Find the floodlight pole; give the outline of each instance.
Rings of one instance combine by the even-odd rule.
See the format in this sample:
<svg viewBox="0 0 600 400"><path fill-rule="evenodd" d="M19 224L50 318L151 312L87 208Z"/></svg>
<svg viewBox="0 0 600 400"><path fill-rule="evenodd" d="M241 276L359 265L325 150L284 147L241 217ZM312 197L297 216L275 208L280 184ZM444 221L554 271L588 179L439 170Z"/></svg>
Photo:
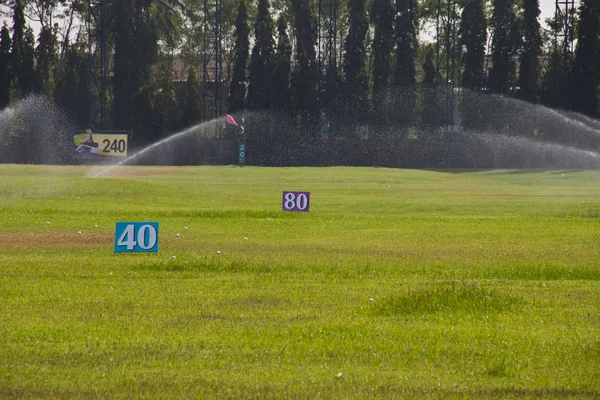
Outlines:
<svg viewBox="0 0 600 400"><path fill-rule="evenodd" d="M454 110L456 101L455 96L455 91L459 74L456 70L459 64L457 46L456 23L456 0L437 0L437 7L436 32L436 69L437 85L444 88L444 122L446 133L455 125Z"/></svg>
<svg viewBox="0 0 600 400"><path fill-rule="evenodd" d="M91 98L92 104L97 103L98 110L89 116L89 125L97 125L100 129L104 129L106 124L106 109L107 73L108 67L106 45L107 40L106 19L106 8L103 0L88 0L88 11L87 27L88 33L89 73L89 94ZM99 118L97 121L96 116Z"/></svg>
<svg viewBox="0 0 600 400"><path fill-rule="evenodd" d="M555 0L555 15L557 24L561 29L557 29L555 32L554 45L557 51L560 46L564 62L571 62L574 52L574 47L575 15L576 11L575 7L574 0Z"/></svg>

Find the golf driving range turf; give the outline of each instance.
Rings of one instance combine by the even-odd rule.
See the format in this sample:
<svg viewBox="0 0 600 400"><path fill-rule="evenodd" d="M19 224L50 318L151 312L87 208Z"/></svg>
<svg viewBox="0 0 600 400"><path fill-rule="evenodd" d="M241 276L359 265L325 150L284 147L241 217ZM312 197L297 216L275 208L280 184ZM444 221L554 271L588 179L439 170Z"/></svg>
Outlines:
<svg viewBox="0 0 600 400"><path fill-rule="evenodd" d="M435 171L370 168L120 167L101 178L89 178L90 167L0 165L0 398L358 398L600 398L600 171ZM159 253L114 254L115 222L159 222ZM282 191L310 191L310 212L282 212Z"/></svg>

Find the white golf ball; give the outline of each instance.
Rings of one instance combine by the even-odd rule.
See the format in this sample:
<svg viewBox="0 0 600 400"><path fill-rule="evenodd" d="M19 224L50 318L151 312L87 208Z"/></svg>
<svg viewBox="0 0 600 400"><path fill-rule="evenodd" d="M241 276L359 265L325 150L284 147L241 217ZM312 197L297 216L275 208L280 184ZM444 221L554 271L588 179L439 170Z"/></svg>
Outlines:
<svg viewBox="0 0 600 400"><path fill-rule="evenodd" d="M221 254L221 251L218 251L215 253L220 254Z"/></svg>
<svg viewBox="0 0 600 400"><path fill-rule="evenodd" d="M82 234L82 232L80 231L78 231L78 234Z"/></svg>
<svg viewBox="0 0 600 400"><path fill-rule="evenodd" d="M47 224L50 224L50 221L47 221Z"/></svg>
<svg viewBox="0 0 600 400"><path fill-rule="evenodd" d="M96 224L93 226L96 228L98 228L98 225Z"/></svg>
<svg viewBox="0 0 600 400"><path fill-rule="evenodd" d="M187 225L185 228L184 226L184 230L188 230L188 229Z"/></svg>
<svg viewBox="0 0 600 400"><path fill-rule="evenodd" d="M373 298L369 298L369 301L372 302L375 300Z"/></svg>
<svg viewBox="0 0 600 400"><path fill-rule="evenodd" d="M176 256L174 255L173 254L172 259L176 259Z"/></svg>
<svg viewBox="0 0 600 400"><path fill-rule="evenodd" d="M177 232L176 237L179 237L181 235L178 233Z"/></svg>
<svg viewBox="0 0 600 400"><path fill-rule="evenodd" d="M248 240L248 238L246 237L244 237L244 240Z"/></svg>

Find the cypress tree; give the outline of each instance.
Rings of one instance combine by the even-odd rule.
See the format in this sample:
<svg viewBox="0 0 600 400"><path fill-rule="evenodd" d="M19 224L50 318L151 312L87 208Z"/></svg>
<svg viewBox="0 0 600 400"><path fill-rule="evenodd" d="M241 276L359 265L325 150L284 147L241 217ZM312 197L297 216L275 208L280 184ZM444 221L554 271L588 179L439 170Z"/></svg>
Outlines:
<svg viewBox="0 0 600 400"><path fill-rule="evenodd" d="M540 25L538 20L540 12L539 5L539 0L524 0L523 6L524 8L523 25L524 42L520 60L519 79L520 97L531 102L535 102L538 90L539 70L539 56L541 52L541 45L542 43L540 31Z"/></svg>
<svg viewBox="0 0 600 400"><path fill-rule="evenodd" d="M316 53L315 49L316 43L316 33L312 13L311 0L292 0L292 9L294 13L294 23L296 42L295 63L295 67L292 74L292 93L294 97L295 108L302 114L308 114L311 123L317 124L315 118L318 111L317 92L317 76Z"/></svg>
<svg viewBox="0 0 600 400"><path fill-rule="evenodd" d="M87 127L91 112L91 100L88 85L89 67L86 56L78 52L76 47L67 45L63 62L56 82L55 97L56 103L60 105L65 109L67 113L79 127Z"/></svg>
<svg viewBox="0 0 600 400"><path fill-rule="evenodd" d="M12 61L11 70L12 75L16 78L16 86L19 92L18 97L24 94L22 87L27 86L24 81L22 75L25 65L25 35L26 25L24 10L23 0L15 0L12 7L13 21L12 31L13 35L12 38L11 61Z"/></svg>
<svg viewBox="0 0 600 400"><path fill-rule="evenodd" d="M512 9L513 4L513 0L493 0L493 11L491 23L491 27L493 32L492 47L492 64L489 76L489 90L493 93L498 93L507 94L511 91L512 85L511 79L514 75L514 67L512 59L515 51L514 44L511 39L511 31L515 23L516 17Z"/></svg>
<svg viewBox="0 0 600 400"><path fill-rule="evenodd" d="M10 101L10 91L12 78L11 71L11 54L10 50L12 46L9 29L5 23L0 31L0 109L2 109L9 105Z"/></svg>
<svg viewBox="0 0 600 400"><path fill-rule="evenodd" d="M400 125L409 125L413 117L413 111L415 100L415 86L416 82L415 59L415 55L417 42L416 37L416 4L415 0L396 0L396 14L395 23L396 45L396 62L394 74L394 86L397 92L395 95L396 101L396 122Z"/></svg>
<svg viewBox="0 0 600 400"><path fill-rule="evenodd" d="M374 0L372 5L371 14L371 18L375 26L374 38L372 47L373 51L373 103L375 111L381 111L386 106L383 98L384 92L388 85L390 74L390 58L394 37L394 33L393 24L394 20L393 9L390 0Z"/></svg>
<svg viewBox="0 0 600 400"><path fill-rule="evenodd" d="M26 95L33 92L35 88L35 39L33 31L29 26L25 32L22 51L21 54L21 63L18 78L21 95Z"/></svg>
<svg viewBox="0 0 600 400"><path fill-rule="evenodd" d="M596 0L582 0L579 11L579 28L577 34L577 43L573 68L573 82L576 95L574 97L574 109L579 112L595 117L599 115L599 93L598 93L600 82L600 1Z"/></svg>
<svg viewBox="0 0 600 400"><path fill-rule="evenodd" d="M277 24L278 36L274 82L275 93L274 94L274 108L278 110L289 112L291 107L290 100L290 82L291 62L292 50L289 38L287 32L287 24L282 13L279 18Z"/></svg>
<svg viewBox="0 0 600 400"><path fill-rule="evenodd" d="M425 60L423 66L424 78L422 84L422 100L420 116L421 116L421 126L431 129L431 128L443 125L443 114L439 112L440 108L438 96L438 90L436 86L436 79L437 75L436 68L434 64L434 52L432 48L429 48L426 53Z"/></svg>
<svg viewBox="0 0 600 400"><path fill-rule="evenodd" d="M255 43L252 51L248 75L248 107L252 109L271 109L273 96L273 76L275 68L275 60L273 30L273 22L269 10L269 6L267 0L259 0L257 17L254 25L255 31Z"/></svg>
<svg viewBox="0 0 600 400"><path fill-rule="evenodd" d="M415 27L416 21L415 17L416 13L416 5L414 0L396 0L396 15L395 22L396 44L396 66L394 76L394 83L396 87L404 87L416 84L415 60L414 62L417 40Z"/></svg>
<svg viewBox="0 0 600 400"><path fill-rule="evenodd" d="M134 76L134 69L136 46L134 37L135 33L134 16L135 11L134 4L134 0L124 0L117 6L114 33L114 55L113 78L113 101L112 114L114 119L113 126L117 129L127 129L131 128L130 119L135 94L138 88L136 82L138 78Z"/></svg>
<svg viewBox="0 0 600 400"><path fill-rule="evenodd" d="M540 89L540 99L541 103L549 107L567 109L571 108L572 100L572 91L570 86L572 77L571 70L568 60L565 60L559 49L554 49L550 56L550 60L542 81Z"/></svg>
<svg viewBox="0 0 600 400"><path fill-rule="evenodd" d="M461 47L464 49L464 68L462 76L462 87L469 88L475 90L481 90L485 85L484 66L487 37L487 22L484 11L484 0L474 0L467 3L463 11L459 31Z"/></svg>
<svg viewBox="0 0 600 400"><path fill-rule="evenodd" d="M196 68L192 66L188 69L188 73L185 88L184 108L182 118L182 122L184 126L190 126L202 120L203 116L202 115L201 90L201 83L198 77L198 73Z"/></svg>
<svg viewBox="0 0 600 400"><path fill-rule="evenodd" d="M228 112L232 113L241 110L245 109L246 83L246 72L249 49L249 30L247 22L247 7L246 0L239 0L238 11L235 24L235 60L230 87L230 91L228 101Z"/></svg>
<svg viewBox="0 0 600 400"><path fill-rule="evenodd" d="M365 38L368 27L368 22L366 17L364 0L350 0L350 27L344 44L345 54L343 63L344 75L344 81L343 98L345 105L345 110L346 114L342 119L349 126L346 130L350 132L352 127L358 126L362 117L369 114L364 112L368 110L368 84L366 72L366 59Z"/></svg>
<svg viewBox="0 0 600 400"><path fill-rule="evenodd" d="M114 127L118 129L134 129L134 138L143 142L147 142L158 135L148 121L152 120L152 100L143 97L154 96L157 86L151 82L151 76L152 66L157 58L158 46L158 32L156 24L151 15L151 6L149 2L134 0L124 0L119 3L116 13L114 40L115 44L114 59L113 90L113 107Z"/></svg>
<svg viewBox="0 0 600 400"><path fill-rule="evenodd" d="M39 36L38 45L35 52L37 63L35 73L35 90L50 96L53 94L54 85L53 74L53 70L55 66L56 59L57 39L55 33L51 27L46 26L41 29Z"/></svg>

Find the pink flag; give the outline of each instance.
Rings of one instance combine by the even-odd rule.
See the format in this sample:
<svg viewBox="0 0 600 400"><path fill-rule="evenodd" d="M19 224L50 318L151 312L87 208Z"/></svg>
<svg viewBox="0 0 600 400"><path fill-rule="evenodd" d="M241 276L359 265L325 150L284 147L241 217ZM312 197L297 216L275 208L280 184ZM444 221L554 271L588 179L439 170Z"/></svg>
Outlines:
<svg viewBox="0 0 600 400"><path fill-rule="evenodd" d="M238 126L237 122L234 119L231 115L227 114L226 115L226 119L228 124Z"/></svg>

